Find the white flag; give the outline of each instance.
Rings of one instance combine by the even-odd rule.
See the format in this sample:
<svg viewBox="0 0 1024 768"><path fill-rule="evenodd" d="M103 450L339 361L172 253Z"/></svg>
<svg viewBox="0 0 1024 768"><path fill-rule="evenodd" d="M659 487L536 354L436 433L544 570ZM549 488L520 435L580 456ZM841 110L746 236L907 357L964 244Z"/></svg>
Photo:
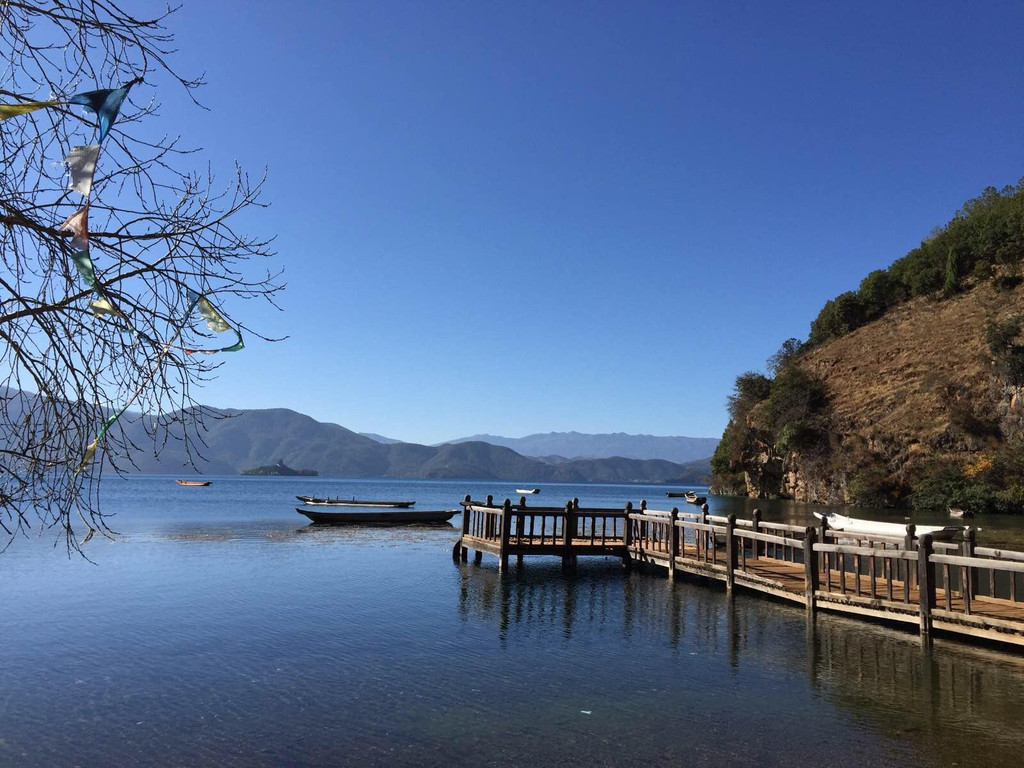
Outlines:
<svg viewBox="0 0 1024 768"><path fill-rule="evenodd" d="M65 159L65 164L69 166L71 174L71 181L70 188L88 198L90 193L94 174L101 145L89 145L87 146L77 146L72 148Z"/></svg>

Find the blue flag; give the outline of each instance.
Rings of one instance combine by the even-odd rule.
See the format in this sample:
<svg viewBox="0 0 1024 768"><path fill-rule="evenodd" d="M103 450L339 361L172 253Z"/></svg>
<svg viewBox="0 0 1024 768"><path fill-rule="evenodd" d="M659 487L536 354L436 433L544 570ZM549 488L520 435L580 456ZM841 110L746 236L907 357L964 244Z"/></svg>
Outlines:
<svg viewBox="0 0 1024 768"><path fill-rule="evenodd" d="M102 144L117 116L122 103L133 85L142 81L142 77L137 77L119 88L115 89L104 89L76 94L67 101L71 104L82 105L88 110L98 115L100 133L98 143Z"/></svg>

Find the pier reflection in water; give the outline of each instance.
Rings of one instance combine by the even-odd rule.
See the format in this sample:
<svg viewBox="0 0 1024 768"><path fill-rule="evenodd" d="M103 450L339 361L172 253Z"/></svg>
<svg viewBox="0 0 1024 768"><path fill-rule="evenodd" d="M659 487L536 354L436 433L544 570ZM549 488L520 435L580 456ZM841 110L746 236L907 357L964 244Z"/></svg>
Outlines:
<svg viewBox="0 0 1024 768"><path fill-rule="evenodd" d="M1017 653L940 640L930 647L909 630L828 614L807 615L801 608L740 593L731 598L719 588L622 571L613 559L581 565L575 573L562 573L557 561L537 563L502 574L488 567L462 566L459 573L459 610L463 621L491 624L504 647L520 645L557 627L578 662L612 685L623 713L643 710L650 732L663 712L667 729L678 727L680 697L691 700L686 707L701 711L701 729L708 728L708 715L716 711L737 729L760 728L762 745L751 744L751 735L731 736L739 755L770 746L786 749L792 758L821 759L830 739L840 733L848 754L835 756L840 765L853 754L853 764L867 763L868 755L857 751L880 749L882 764L1017 766L1024 746L1024 659ZM529 670L501 670L502 674L528 674ZM872 733L875 741L862 743L861 735ZM610 643L620 647L619 653L609 652ZM694 746L705 739L689 737ZM819 701L813 714L805 710Z"/></svg>

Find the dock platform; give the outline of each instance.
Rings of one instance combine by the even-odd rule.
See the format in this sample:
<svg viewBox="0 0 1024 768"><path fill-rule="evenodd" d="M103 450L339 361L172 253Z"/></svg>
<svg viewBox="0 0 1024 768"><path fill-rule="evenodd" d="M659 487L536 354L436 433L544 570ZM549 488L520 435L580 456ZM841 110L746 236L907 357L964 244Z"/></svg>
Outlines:
<svg viewBox="0 0 1024 768"><path fill-rule="evenodd" d="M478 563L484 553L498 557L499 570L506 570L512 556L521 564L527 556L557 556L570 569L580 556L618 557L626 568L642 566L664 569L672 580L683 574L723 582L729 591L739 588L803 605L809 612L828 610L915 626L926 640L936 631L959 637L1024 646L1024 590L1020 590L1018 574L1024 571L1024 553L979 547L971 528L960 542L935 541L930 533L917 537L911 524L903 537L844 533L827 527L803 527L762 521L757 509L750 520L710 515L706 504L697 512L647 509L646 501L620 509L581 508L575 499L560 507L527 506L525 497L496 506L490 496L482 502L464 498L461 536L453 548L453 560L465 562L471 549Z"/></svg>

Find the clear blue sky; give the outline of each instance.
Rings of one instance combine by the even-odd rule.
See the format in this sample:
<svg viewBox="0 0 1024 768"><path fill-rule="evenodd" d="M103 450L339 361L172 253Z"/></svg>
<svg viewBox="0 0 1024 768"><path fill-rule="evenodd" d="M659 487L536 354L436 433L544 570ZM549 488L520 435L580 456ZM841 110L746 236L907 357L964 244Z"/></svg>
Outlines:
<svg viewBox="0 0 1024 768"><path fill-rule="evenodd" d="M255 174L268 167L270 210L252 219L248 229L274 234L288 285L281 314L248 304L225 308L270 335L291 336L281 344L253 343L231 358L199 399L214 405L248 408L284 406L355 429L428 444L480 431L515 436L554 430L719 436L726 420L724 403L737 373L760 368L786 337L804 337L821 304L905 253L987 185L1003 186L1024 177L1024 2L589 3L551 2L187 2L172 24L178 42L177 69L207 73L206 113L189 107L169 84L160 84L161 118L226 176L236 160Z"/></svg>

